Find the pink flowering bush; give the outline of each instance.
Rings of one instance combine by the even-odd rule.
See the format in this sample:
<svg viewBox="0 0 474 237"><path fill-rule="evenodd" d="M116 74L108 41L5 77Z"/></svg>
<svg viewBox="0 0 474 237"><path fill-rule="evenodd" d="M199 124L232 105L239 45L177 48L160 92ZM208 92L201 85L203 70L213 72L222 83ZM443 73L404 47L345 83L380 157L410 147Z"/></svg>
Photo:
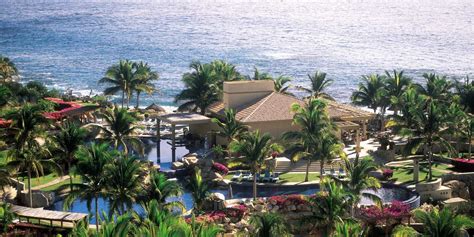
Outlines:
<svg viewBox="0 0 474 237"><path fill-rule="evenodd" d="M209 223L221 223L223 222L225 217L226 217L226 213L223 211L214 211L207 213L197 216L195 220L198 222ZM192 220L189 218L185 220L189 223Z"/></svg>
<svg viewBox="0 0 474 237"><path fill-rule="evenodd" d="M370 219L378 220L387 219L387 218L392 219L400 219L409 215L410 215L410 209L408 205L402 202L398 201L393 201L390 206L383 207L383 210L379 208L379 207L375 205L361 209L361 215L366 217Z"/></svg>
<svg viewBox="0 0 474 237"><path fill-rule="evenodd" d="M279 206L281 208L287 207L292 205L297 206L302 204L305 205L309 205L309 204L306 198L302 195L295 194L293 195L287 195L277 196L273 196L268 199L268 202L273 205Z"/></svg>
<svg viewBox="0 0 474 237"><path fill-rule="evenodd" d="M462 172L474 172L474 159L467 159L459 158L455 158L451 160L451 162L454 166L456 170L458 170Z"/></svg>
<svg viewBox="0 0 474 237"><path fill-rule="evenodd" d="M391 169L383 169L383 175L385 179L389 179L392 178L393 174L393 170Z"/></svg>
<svg viewBox="0 0 474 237"><path fill-rule="evenodd" d="M246 206L242 204L238 205L237 205L227 208L226 211L227 217L232 218L237 218L238 220L242 219L247 212L248 211Z"/></svg>
<svg viewBox="0 0 474 237"><path fill-rule="evenodd" d="M223 175L226 175L229 171L229 169L224 165L220 163L216 162L214 163L213 164L212 169L217 172Z"/></svg>

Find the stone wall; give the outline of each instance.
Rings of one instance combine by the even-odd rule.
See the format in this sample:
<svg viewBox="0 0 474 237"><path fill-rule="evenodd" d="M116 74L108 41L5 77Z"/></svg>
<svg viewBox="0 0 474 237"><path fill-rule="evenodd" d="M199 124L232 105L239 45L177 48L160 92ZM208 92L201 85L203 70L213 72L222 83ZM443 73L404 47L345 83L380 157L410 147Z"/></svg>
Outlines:
<svg viewBox="0 0 474 237"><path fill-rule="evenodd" d="M453 180L457 180L461 181L466 184L469 189L470 197L472 199L474 199L474 172L469 172L465 173L447 174L444 174L442 177L443 183Z"/></svg>

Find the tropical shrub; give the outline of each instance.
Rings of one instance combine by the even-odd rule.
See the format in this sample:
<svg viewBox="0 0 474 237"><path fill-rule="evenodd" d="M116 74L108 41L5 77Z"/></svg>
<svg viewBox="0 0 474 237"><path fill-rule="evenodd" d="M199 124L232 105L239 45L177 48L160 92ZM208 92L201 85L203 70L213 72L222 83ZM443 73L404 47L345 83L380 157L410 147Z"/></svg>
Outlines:
<svg viewBox="0 0 474 237"><path fill-rule="evenodd" d="M468 159L458 158L454 158L456 159L452 159L451 162L454 166L456 170L464 172L474 172L474 159Z"/></svg>
<svg viewBox="0 0 474 237"><path fill-rule="evenodd" d="M376 205L364 208L361 208L361 215L367 218L375 220L394 219L401 219L405 217L410 216L410 209L409 205L399 201L393 201L391 204L382 208Z"/></svg>
<svg viewBox="0 0 474 237"><path fill-rule="evenodd" d="M391 169L383 169L383 175L386 180L392 178L393 174L393 170Z"/></svg>
<svg viewBox="0 0 474 237"><path fill-rule="evenodd" d="M212 169L217 172L223 175L226 175L228 173L229 169L224 165L220 163L216 162L214 163L213 164Z"/></svg>

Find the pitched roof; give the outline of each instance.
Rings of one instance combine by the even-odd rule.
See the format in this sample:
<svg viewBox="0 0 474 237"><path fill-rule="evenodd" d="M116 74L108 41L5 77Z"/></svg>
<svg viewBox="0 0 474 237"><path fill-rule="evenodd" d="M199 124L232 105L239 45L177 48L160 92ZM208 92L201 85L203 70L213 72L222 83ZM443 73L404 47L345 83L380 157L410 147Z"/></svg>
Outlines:
<svg viewBox="0 0 474 237"><path fill-rule="evenodd" d="M305 102L295 97L276 92L273 92L262 98L246 104L234 108L236 111L236 119L241 122L265 122L272 121L293 120L293 115L291 108L292 104L296 103L304 106ZM334 101L325 100L327 104L327 108L328 114L331 119L350 121L364 120L372 118L374 114L349 105L338 103ZM211 113L222 115L224 112L224 103L220 101L211 105L208 109Z"/></svg>
<svg viewBox="0 0 474 237"><path fill-rule="evenodd" d="M293 114L291 111L291 105L295 103L299 104L304 105L304 101L303 101L291 96L275 92L273 92L268 95L258 100L245 104L234 109L236 110L236 119L242 122L262 122L271 121L292 120ZM209 107L209 112L217 114L224 114L224 103L221 101L215 103Z"/></svg>

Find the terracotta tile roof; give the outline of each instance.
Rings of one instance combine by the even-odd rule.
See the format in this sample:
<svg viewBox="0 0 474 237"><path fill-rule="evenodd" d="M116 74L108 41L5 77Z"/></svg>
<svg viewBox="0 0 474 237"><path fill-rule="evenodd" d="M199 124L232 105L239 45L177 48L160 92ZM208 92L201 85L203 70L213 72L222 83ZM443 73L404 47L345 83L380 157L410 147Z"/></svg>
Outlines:
<svg viewBox="0 0 474 237"><path fill-rule="evenodd" d="M236 117L238 121L245 122L260 122L271 121L292 120L293 114L291 111L291 104L298 103L304 106L304 101L298 99L294 97L275 92L273 92L268 95L260 99L235 108L236 112ZM215 114L224 114L224 105L222 101L215 103L209 107L209 111Z"/></svg>
<svg viewBox="0 0 474 237"><path fill-rule="evenodd" d="M261 99L245 104L234 109L236 110L236 119L242 122L260 122L271 121L292 120L293 116L291 109L292 104L297 103L304 106L305 102L295 97L275 92L274 92ZM338 103L334 101L326 101L328 106L327 107L328 113L330 118L338 120L355 121L361 119L366 119L371 118L375 115L373 113L367 112L352 106ZM222 115L224 112L224 103L220 101L211 105L208 109L211 113Z"/></svg>

